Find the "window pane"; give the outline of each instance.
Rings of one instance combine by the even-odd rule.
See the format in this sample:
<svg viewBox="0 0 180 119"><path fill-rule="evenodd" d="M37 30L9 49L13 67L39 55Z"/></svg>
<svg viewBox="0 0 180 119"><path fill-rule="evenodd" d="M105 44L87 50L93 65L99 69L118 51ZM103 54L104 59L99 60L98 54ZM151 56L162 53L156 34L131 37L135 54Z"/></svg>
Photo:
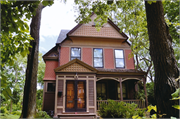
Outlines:
<svg viewBox="0 0 180 119"><path fill-rule="evenodd" d="M124 58L123 55L123 50L115 50L115 58Z"/></svg>
<svg viewBox="0 0 180 119"><path fill-rule="evenodd" d="M48 83L47 91L54 92L55 92L55 83Z"/></svg>
<svg viewBox="0 0 180 119"><path fill-rule="evenodd" d="M116 59L116 67L124 67L124 59Z"/></svg>
<svg viewBox="0 0 180 119"><path fill-rule="evenodd" d="M94 67L103 67L102 60L102 58L94 58Z"/></svg>
<svg viewBox="0 0 180 119"><path fill-rule="evenodd" d="M71 56L74 57L80 57L80 48L71 48Z"/></svg>
<svg viewBox="0 0 180 119"><path fill-rule="evenodd" d="M102 57L102 49L94 49L94 57Z"/></svg>

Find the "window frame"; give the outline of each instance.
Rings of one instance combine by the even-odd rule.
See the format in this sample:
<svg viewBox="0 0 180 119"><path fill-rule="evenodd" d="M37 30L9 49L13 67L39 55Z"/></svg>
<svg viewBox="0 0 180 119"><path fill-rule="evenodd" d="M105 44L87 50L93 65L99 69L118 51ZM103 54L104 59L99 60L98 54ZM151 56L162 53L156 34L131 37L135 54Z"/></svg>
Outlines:
<svg viewBox="0 0 180 119"><path fill-rule="evenodd" d="M126 67L125 64L125 57L124 50L122 49L114 49L114 58L115 68L120 69L124 69ZM123 59L124 65L124 67L117 67L116 60L117 59ZM116 58L116 55L115 51L117 50L121 50L123 54L123 58Z"/></svg>
<svg viewBox="0 0 180 119"><path fill-rule="evenodd" d="M81 47L71 47L70 54L70 60L71 62L72 58L76 59L80 58L78 59L81 60ZM75 48L79 48L80 50L80 57L73 57L72 54L72 49Z"/></svg>
<svg viewBox="0 0 180 119"><path fill-rule="evenodd" d="M56 83L50 82L47 83L47 92L55 92L56 91ZM51 89L52 88L52 90L49 89L51 84L52 85ZM49 89L49 90L48 89Z"/></svg>
<svg viewBox="0 0 180 119"><path fill-rule="evenodd" d="M98 68L104 68L104 63L103 52L103 48L93 48L93 67ZM101 49L102 51L102 67L95 67L95 65L94 58L95 60L94 51L96 49ZM100 57L95 57L98 58Z"/></svg>

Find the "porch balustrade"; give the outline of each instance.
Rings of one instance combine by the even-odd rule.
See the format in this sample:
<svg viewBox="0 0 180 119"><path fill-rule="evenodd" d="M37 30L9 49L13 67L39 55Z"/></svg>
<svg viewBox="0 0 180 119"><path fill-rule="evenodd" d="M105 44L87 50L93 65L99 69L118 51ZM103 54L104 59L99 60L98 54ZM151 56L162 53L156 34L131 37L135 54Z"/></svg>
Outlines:
<svg viewBox="0 0 180 119"><path fill-rule="evenodd" d="M129 104L134 103L138 105L138 108L145 108L145 101L139 100L123 100L123 102L129 103L131 103ZM97 100L97 110L101 109L100 108L100 104L104 103L107 104L108 104L108 100ZM121 102L121 100L115 100L113 101L120 102Z"/></svg>

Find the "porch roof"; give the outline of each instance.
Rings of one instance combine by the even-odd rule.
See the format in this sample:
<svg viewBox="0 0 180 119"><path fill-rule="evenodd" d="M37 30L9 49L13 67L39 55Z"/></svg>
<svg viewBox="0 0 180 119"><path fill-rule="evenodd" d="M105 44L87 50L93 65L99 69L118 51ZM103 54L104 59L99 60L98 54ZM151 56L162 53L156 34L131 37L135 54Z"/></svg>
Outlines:
<svg viewBox="0 0 180 119"><path fill-rule="evenodd" d="M134 69L110 69L96 68L98 71L97 73L100 74L132 74L135 75L133 74L140 75L147 75L147 73L145 72Z"/></svg>

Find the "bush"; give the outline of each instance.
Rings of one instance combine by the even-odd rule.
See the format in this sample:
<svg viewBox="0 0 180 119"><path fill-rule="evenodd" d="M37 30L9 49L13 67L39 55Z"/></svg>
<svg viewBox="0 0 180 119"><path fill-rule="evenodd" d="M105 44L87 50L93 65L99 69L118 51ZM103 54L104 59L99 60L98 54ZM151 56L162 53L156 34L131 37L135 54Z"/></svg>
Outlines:
<svg viewBox="0 0 180 119"><path fill-rule="evenodd" d="M6 114L10 114L9 113L6 108L7 107L2 107L4 106L0 107L0 113Z"/></svg>
<svg viewBox="0 0 180 119"><path fill-rule="evenodd" d="M148 100L148 105L156 105L154 95L154 83L152 82L148 83L146 85Z"/></svg>
<svg viewBox="0 0 180 119"><path fill-rule="evenodd" d="M14 115L19 115L20 116L21 115L21 111L14 111L10 113Z"/></svg>
<svg viewBox="0 0 180 119"><path fill-rule="evenodd" d="M39 111L38 113L37 111L35 118L52 118L44 111Z"/></svg>
<svg viewBox="0 0 180 119"><path fill-rule="evenodd" d="M102 118L132 118L132 116L137 115L141 116L142 118L144 115L145 109L141 110L142 109L135 109L137 108L137 104L131 103L133 104L126 103L122 101L121 102L117 102L112 100L108 100L108 104L103 103L100 105L100 109L99 113Z"/></svg>

